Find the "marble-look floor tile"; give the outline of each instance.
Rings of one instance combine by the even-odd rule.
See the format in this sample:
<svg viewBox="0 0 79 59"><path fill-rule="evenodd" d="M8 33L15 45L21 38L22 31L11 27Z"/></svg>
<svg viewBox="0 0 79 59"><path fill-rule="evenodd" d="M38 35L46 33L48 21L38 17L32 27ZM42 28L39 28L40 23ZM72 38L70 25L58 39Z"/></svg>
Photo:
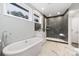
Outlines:
<svg viewBox="0 0 79 59"><path fill-rule="evenodd" d="M76 53L75 52L72 46L70 46L67 44L59 43L55 42L47 41L43 46L39 55L40 56L75 56Z"/></svg>

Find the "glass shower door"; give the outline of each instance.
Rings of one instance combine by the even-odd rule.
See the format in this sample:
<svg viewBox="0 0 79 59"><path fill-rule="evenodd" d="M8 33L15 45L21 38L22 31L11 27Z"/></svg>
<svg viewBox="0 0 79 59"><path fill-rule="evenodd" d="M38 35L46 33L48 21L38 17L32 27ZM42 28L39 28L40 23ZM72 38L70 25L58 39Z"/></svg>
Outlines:
<svg viewBox="0 0 79 59"><path fill-rule="evenodd" d="M60 41L60 39L67 42L68 40L68 20L63 20L62 18L60 19L56 19L58 18L54 19L56 18L47 20L47 24L46 29L48 39L49 38L57 38L55 40L59 39Z"/></svg>

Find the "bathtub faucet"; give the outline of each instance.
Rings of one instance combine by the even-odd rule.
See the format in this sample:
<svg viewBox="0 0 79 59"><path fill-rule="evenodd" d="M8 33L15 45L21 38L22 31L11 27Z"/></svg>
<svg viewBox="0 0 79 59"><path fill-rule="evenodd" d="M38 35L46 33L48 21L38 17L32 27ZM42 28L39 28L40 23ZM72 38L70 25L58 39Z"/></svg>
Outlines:
<svg viewBox="0 0 79 59"><path fill-rule="evenodd" d="M1 42L2 48L5 47L5 42L7 41L7 37L8 37L7 35L7 31L3 31L2 33L2 37Z"/></svg>

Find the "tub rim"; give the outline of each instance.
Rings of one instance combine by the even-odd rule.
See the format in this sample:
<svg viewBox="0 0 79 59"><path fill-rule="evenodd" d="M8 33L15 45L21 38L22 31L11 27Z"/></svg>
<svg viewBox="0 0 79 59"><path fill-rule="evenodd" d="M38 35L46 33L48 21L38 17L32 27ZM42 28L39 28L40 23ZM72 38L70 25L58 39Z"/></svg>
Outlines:
<svg viewBox="0 0 79 59"><path fill-rule="evenodd" d="M10 51L7 48L13 47L12 46L17 46L15 44L21 43L20 42L26 41L26 40L21 40L21 41L15 42L3 48L2 52L3 52L3 54L5 54L5 55L13 55L13 54L17 54L24 51L28 49L39 43L42 41L42 39L39 40L39 41L37 40L37 42L32 44L31 45L27 46L27 48L26 47L22 49L17 51ZM34 39L34 38L31 38ZM36 39L36 38L35 39ZM27 43L26 44L27 44ZM7 50L6 50L7 49ZM7 51L7 52L6 51Z"/></svg>

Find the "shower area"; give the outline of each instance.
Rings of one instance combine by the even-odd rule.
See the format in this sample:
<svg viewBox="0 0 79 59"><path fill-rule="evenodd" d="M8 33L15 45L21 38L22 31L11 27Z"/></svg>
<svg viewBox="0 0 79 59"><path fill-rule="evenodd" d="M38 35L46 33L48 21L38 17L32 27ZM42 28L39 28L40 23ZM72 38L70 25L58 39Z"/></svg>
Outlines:
<svg viewBox="0 0 79 59"><path fill-rule="evenodd" d="M50 40L59 42L63 42L67 43L68 41L68 14L66 13L65 15L61 16L54 17L50 18L47 18L46 23L46 32L47 40Z"/></svg>

